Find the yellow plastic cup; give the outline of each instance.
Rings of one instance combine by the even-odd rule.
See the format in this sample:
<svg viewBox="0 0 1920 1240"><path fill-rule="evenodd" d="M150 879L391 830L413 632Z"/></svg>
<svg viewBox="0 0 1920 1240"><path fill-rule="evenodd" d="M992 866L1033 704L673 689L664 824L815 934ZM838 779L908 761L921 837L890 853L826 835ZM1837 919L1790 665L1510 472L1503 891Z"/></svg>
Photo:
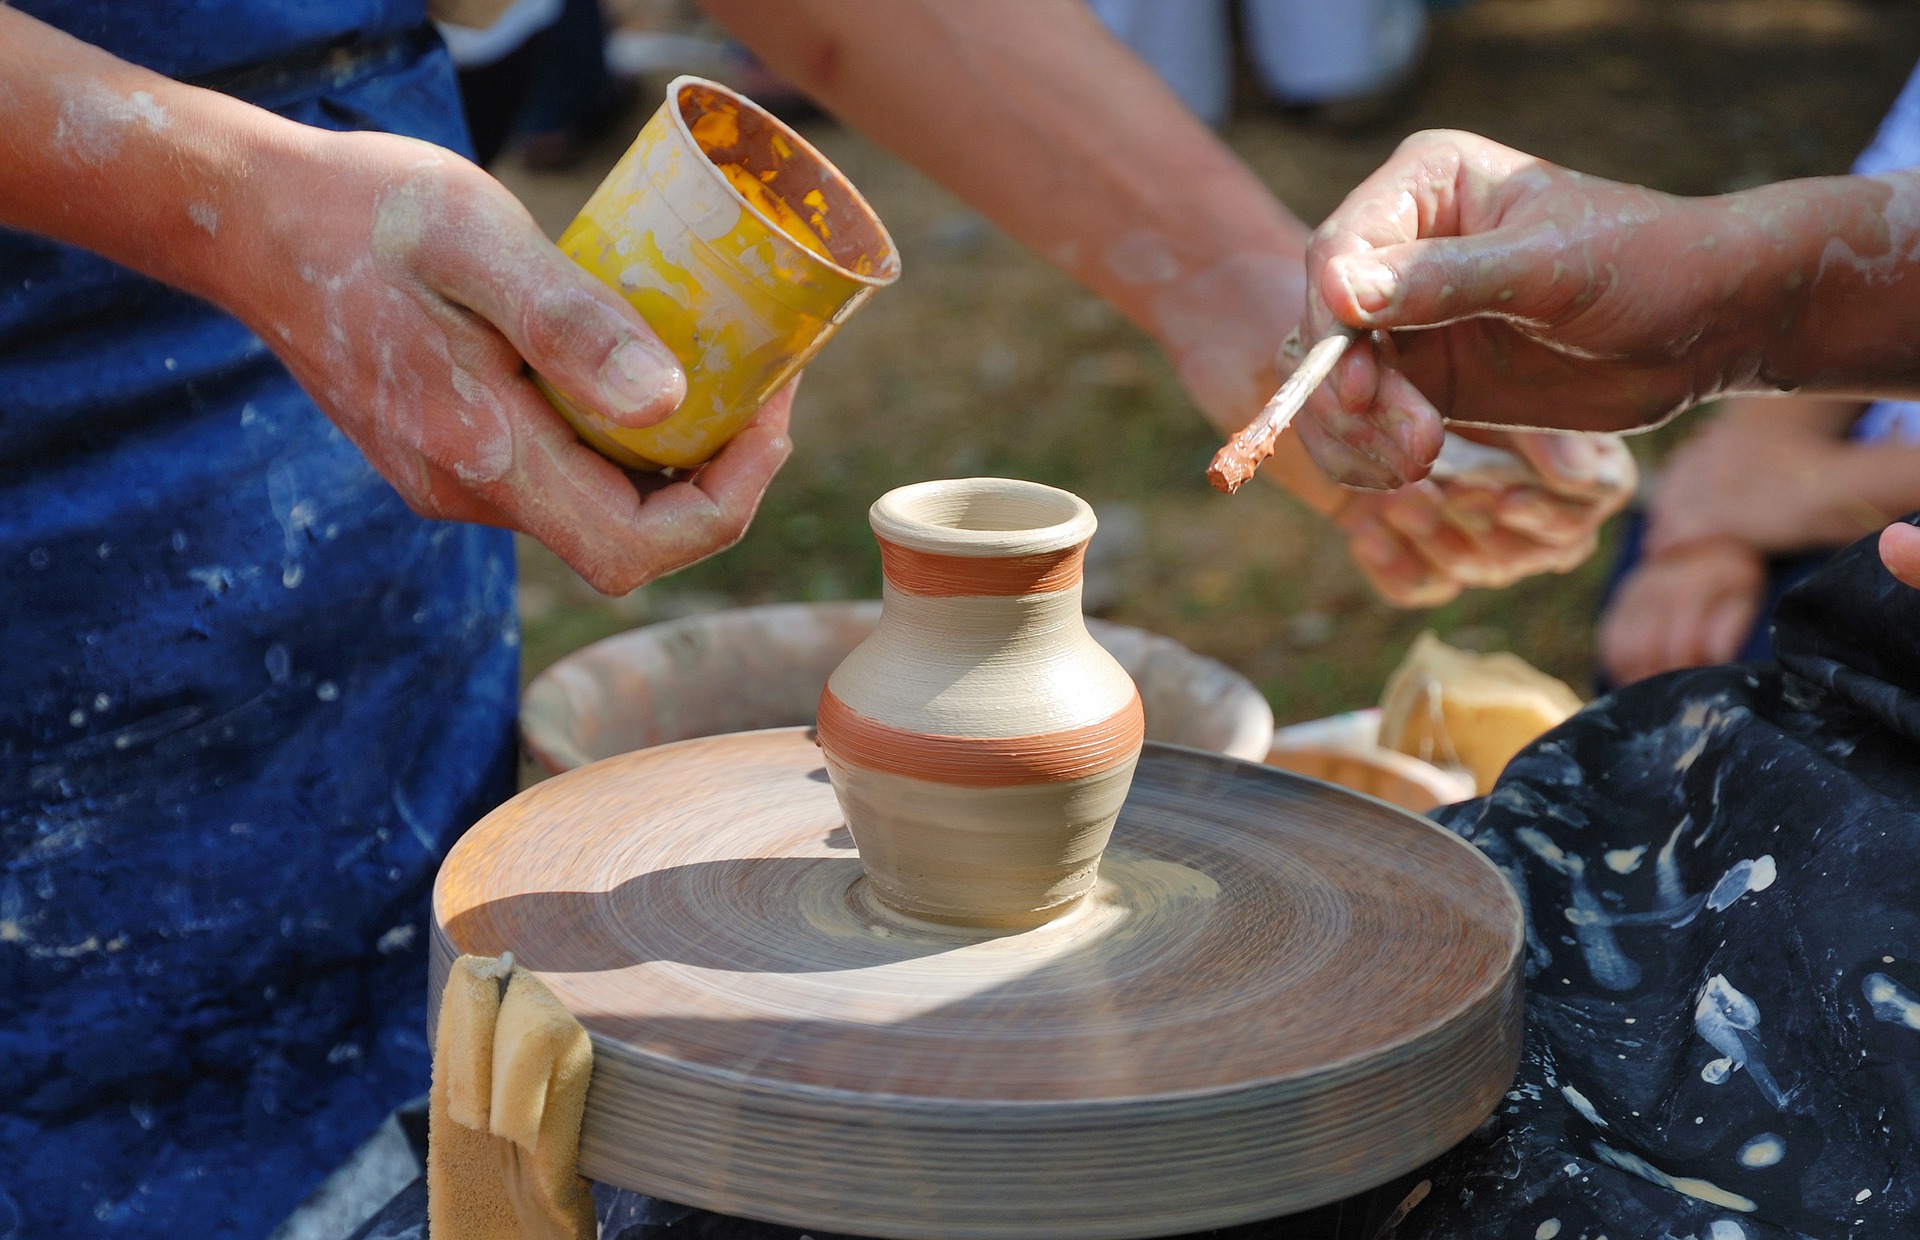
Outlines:
<svg viewBox="0 0 1920 1240"><path fill-rule="evenodd" d="M717 83L685 75L670 83L666 100L559 240L561 250L626 297L679 360L688 379L685 400L673 416L657 426L636 430L615 425L536 375L539 387L585 442L616 463L635 469L689 468L709 460L802 367L873 292L899 278L900 261L892 240L864 197L810 143L751 101Z"/></svg>

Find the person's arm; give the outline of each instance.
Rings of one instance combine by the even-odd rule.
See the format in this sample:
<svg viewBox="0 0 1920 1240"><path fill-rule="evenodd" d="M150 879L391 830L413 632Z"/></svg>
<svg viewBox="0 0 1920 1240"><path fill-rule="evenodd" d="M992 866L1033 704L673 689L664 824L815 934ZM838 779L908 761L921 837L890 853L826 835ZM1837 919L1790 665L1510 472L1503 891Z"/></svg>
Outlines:
<svg viewBox="0 0 1920 1240"><path fill-rule="evenodd" d="M1244 425L1279 384L1278 348L1301 318L1306 229L1147 67L1103 28L1082 0L703 0L704 6L770 67L849 124L918 167L1015 238L1112 304L1161 345L1199 407L1223 435ZM1283 436L1265 474L1344 527L1356 561L1382 595L1402 605L1433 605L1470 584L1494 584L1576 563L1591 546L1594 529L1624 501L1633 483L1624 452L1586 473L1537 439L1510 441L1543 475L1539 487L1431 487L1386 499L1360 496L1330 484L1291 436Z"/></svg>
<svg viewBox="0 0 1920 1240"><path fill-rule="evenodd" d="M1839 396L1901 395L1920 391L1920 356L1905 325L1920 323L1920 172L1789 182L1716 198L1686 199L1573 173L1467 133L1416 134L1320 227L1309 254L1310 330L1325 331L1335 322L1393 334L1391 352L1367 341L1351 351L1301 420L1308 447L1328 470L1391 486L1423 475L1436 452L1442 423L1620 431L1654 425L1716 394L1796 391Z"/></svg>
<svg viewBox="0 0 1920 1240"><path fill-rule="evenodd" d="M224 307L256 331L324 410L422 515L510 526L539 537L601 590L621 592L729 545L746 525L765 486L787 454L785 393L696 478L641 495L619 470L581 445L523 374L523 359L618 423L646 427L671 414L685 388L678 366L631 307L548 244L522 206L492 178L450 151L393 135L323 131L138 68L0 4L0 224L81 246Z"/></svg>
<svg viewBox="0 0 1920 1240"><path fill-rule="evenodd" d="M1237 429L1277 385L1276 353L1302 311L1306 229L1178 100L1148 67L1108 33L1082 0L703 0L704 6L769 66L845 122L925 172L1018 241L1105 299L1166 348L1184 382L1220 430ZM1288 480L1308 488L1317 480L1289 475Z"/></svg>
<svg viewBox="0 0 1920 1240"><path fill-rule="evenodd" d="M1920 508L1920 447L1903 443L1862 443L1849 436L1864 406L1857 402L1804 397L1736 397L1725 402L1699 432L1671 454L1663 465L1648 507L1647 550L1652 556L1705 541L1732 538L1767 556L1843 546L1884 526L1895 517Z"/></svg>

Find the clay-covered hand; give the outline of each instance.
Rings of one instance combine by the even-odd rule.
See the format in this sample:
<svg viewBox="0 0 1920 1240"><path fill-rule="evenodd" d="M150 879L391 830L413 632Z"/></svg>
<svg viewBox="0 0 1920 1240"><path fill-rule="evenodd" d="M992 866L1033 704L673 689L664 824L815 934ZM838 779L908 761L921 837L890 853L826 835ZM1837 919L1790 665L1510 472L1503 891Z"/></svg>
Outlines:
<svg viewBox="0 0 1920 1240"><path fill-rule="evenodd" d="M1443 420L1471 425L1615 431L1653 425L1727 385L1725 370L1747 355L1733 340L1714 267L1714 235L1727 215L1695 201L1574 173L1471 134L1437 131L1413 135L1316 230L1307 257L1309 303L1303 332L1312 341L1339 322L1371 331L1343 359L1295 424L1315 459L1332 477L1350 485L1386 490L1424 477L1440 447Z"/></svg>
<svg viewBox="0 0 1920 1240"><path fill-rule="evenodd" d="M1599 526L1628 502L1638 479L1631 456L1616 437L1491 432L1482 437L1532 465L1528 471L1468 470L1388 494L1370 494L1336 487L1310 460L1291 432L1282 435L1260 474L1343 528L1354 563L1383 600L1401 607L1439 606L1467 587L1505 585L1537 573L1567 571L1591 555ZM1303 299L1298 264L1276 257L1266 261L1238 260L1169 287L1153 302L1154 333L1192 398L1224 437L1252 418L1302 356L1296 335Z"/></svg>
<svg viewBox="0 0 1920 1240"><path fill-rule="evenodd" d="M1759 612L1765 594L1766 568L1762 555L1738 539L1715 539L1648 556L1623 580L1600 621L1598 639L1600 660L1616 684L1622 685L1668 670L1724 663L1736 657Z"/></svg>
<svg viewBox="0 0 1920 1240"><path fill-rule="evenodd" d="M1435 476L1390 492L1347 491L1333 516L1347 533L1353 559L1379 595L1398 607L1440 606L1468 587L1505 587L1534 574L1568 572L1585 562L1595 550L1600 527L1632 498L1638 474L1632 457L1618 437L1512 433L1487 437L1531 466L1532 478L1515 478L1510 470L1464 471Z"/></svg>
<svg viewBox="0 0 1920 1240"><path fill-rule="evenodd" d="M671 415L686 390L675 360L626 301L560 254L510 192L473 164L441 148L385 134L309 132L273 178L263 178L245 278L219 298L259 333L325 411L420 515L510 527L538 538L604 593L622 593L729 546L740 537L786 454L790 390L775 398L722 453L687 481L634 480L582 444L531 383L528 367L621 425L644 428Z"/></svg>

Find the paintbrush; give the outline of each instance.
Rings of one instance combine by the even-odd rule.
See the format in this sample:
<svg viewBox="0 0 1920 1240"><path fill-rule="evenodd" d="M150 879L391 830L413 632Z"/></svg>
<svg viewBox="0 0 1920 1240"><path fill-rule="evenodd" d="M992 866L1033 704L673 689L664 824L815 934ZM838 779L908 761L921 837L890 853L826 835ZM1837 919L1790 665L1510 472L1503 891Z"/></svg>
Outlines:
<svg viewBox="0 0 1920 1240"><path fill-rule="evenodd" d="M1253 476L1261 462L1273 453L1278 438L1315 389L1323 383L1340 357L1357 337L1357 331L1341 325L1316 343L1259 414L1216 453L1206 473L1213 488L1230 495Z"/></svg>

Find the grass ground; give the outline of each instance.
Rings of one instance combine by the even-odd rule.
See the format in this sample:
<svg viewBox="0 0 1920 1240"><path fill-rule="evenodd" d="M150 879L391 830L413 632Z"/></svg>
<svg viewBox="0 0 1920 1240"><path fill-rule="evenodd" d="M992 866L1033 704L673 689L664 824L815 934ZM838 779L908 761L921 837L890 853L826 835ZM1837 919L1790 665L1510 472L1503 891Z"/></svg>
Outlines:
<svg viewBox="0 0 1920 1240"><path fill-rule="evenodd" d="M850 132L821 121L803 129L867 193L902 247L906 276L859 315L810 368L795 411L796 451L744 543L730 552L623 599L601 599L538 546L522 543L526 675L579 645L642 622L738 603L877 595L879 562L863 517L872 499L893 486L936 476L1001 473L1069 487L1096 504L1114 545L1097 590L1102 615L1163 632L1245 671L1269 695L1282 722L1368 705L1415 633L1428 626L1469 647L1510 649L1583 689L1589 680L1593 612L1605 573L1606 552L1576 573L1468 595L1431 613L1393 611L1371 597L1325 525L1273 488L1250 487L1230 503L1208 490L1201 473L1216 443L1157 354L1131 327L912 171ZM1920 10L1863 0L1484 0L1437 19L1430 68L1410 112L1375 134L1340 137L1245 99L1224 137L1303 219L1316 220L1413 128L1468 128L1581 169L1688 194L1712 193L1785 177L1844 172L1920 54ZM534 176L509 161L498 171L557 235L651 107L579 170ZM1682 429L1638 441L1650 462Z"/></svg>

